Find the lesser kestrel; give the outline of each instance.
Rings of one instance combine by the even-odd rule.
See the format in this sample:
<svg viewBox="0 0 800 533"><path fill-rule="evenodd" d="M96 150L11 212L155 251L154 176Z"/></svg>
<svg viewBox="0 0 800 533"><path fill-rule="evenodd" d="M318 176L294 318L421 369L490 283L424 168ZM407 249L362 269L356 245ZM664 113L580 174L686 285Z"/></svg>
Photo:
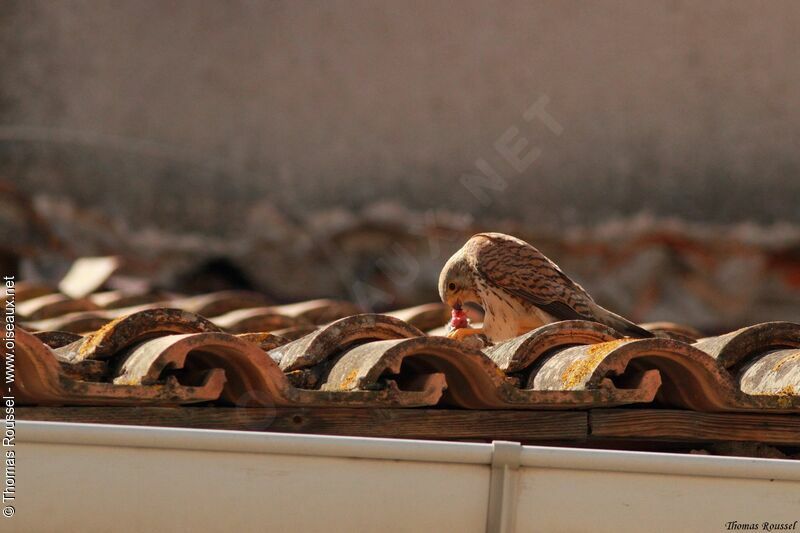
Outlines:
<svg viewBox="0 0 800 533"><path fill-rule="evenodd" d="M588 320L608 325L626 336L637 337L653 337L652 333L599 306L580 285L573 281L554 263L533 246L515 237L499 233L482 233L474 236L446 262L439 279L439 291L442 301L456 309L469 302L480 304L485 312L482 330L464 328L453 331L450 335L456 338L462 338L470 334L483 333L495 343L520 335L545 324L561 320Z"/></svg>

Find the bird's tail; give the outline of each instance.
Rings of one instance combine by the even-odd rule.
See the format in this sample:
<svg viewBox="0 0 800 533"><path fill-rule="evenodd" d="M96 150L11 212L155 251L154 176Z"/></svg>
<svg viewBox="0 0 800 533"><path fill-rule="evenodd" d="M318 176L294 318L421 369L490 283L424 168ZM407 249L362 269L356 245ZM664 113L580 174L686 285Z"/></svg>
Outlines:
<svg viewBox="0 0 800 533"><path fill-rule="evenodd" d="M655 336L655 334L610 311L594 303L593 313L598 321L613 328L626 336L638 338L650 338Z"/></svg>

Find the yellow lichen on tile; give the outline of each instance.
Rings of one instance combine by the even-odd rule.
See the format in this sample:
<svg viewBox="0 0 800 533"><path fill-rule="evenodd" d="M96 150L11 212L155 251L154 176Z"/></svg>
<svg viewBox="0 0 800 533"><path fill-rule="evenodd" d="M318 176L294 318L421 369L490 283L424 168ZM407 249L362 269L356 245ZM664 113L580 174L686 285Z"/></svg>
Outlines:
<svg viewBox="0 0 800 533"><path fill-rule="evenodd" d="M588 350L586 358L573 361L561 375L562 383L566 389L571 389L583 382L586 378L600 363L607 355L620 346L635 339L625 338L592 345Z"/></svg>
<svg viewBox="0 0 800 533"><path fill-rule="evenodd" d="M109 322L97 330L80 346L79 353L81 360L89 356L105 338L107 333L114 329L115 327L127 317L123 316Z"/></svg>
<svg viewBox="0 0 800 533"><path fill-rule="evenodd" d="M782 359L777 363L776 363L772 369L773 372L778 372L782 366L789 362L794 361L800 360L800 351L797 352Z"/></svg>
<svg viewBox="0 0 800 533"><path fill-rule="evenodd" d="M358 369L353 369L347 374L340 384L339 387L340 390L348 390L352 388L352 386L357 378L358 373Z"/></svg>

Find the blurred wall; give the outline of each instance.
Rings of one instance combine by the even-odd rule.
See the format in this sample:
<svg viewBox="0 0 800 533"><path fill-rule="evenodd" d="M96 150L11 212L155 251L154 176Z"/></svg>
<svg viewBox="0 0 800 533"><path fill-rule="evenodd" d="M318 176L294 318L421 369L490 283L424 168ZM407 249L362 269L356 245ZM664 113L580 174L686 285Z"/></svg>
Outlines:
<svg viewBox="0 0 800 533"><path fill-rule="evenodd" d="M800 3L790 1L616 2L547 1L390 2L142 1L3 1L0 13L0 176L17 181L24 190L68 197L128 220L134 226L151 224L225 234L247 225L253 210L266 201L295 214L332 205L357 206L388 196L417 209L440 207L491 217L514 217L528 224L592 223L613 215L645 211L703 221L800 221L800 60ZM523 137L538 157L510 164L494 145L510 146ZM497 174L471 191L460 182L465 174L476 174L479 157ZM523 113L538 102L546 113L524 119Z"/></svg>

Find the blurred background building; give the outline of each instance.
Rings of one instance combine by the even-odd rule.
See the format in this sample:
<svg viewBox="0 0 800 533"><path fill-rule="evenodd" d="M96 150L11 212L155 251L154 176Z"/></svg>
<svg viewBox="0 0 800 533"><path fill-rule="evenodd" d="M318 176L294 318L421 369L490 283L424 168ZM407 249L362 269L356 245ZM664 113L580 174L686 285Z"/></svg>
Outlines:
<svg viewBox="0 0 800 533"><path fill-rule="evenodd" d="M255 288L282 302L321 296L346 298L376 309L436 300L435 281L442 263L472 232L501 230L526 238L558 262L603 303L640 321L673 320L713 331L770 319L800 320L800 32L800 4L785 0L756 5L745 1L456 2L146 1L135 2L3 0L0 18L0 250L3 267L31 278L57 279L76 256L107 254L123 255L129 275L145 277L155 285L191 292L230 287Z"/></svg>

